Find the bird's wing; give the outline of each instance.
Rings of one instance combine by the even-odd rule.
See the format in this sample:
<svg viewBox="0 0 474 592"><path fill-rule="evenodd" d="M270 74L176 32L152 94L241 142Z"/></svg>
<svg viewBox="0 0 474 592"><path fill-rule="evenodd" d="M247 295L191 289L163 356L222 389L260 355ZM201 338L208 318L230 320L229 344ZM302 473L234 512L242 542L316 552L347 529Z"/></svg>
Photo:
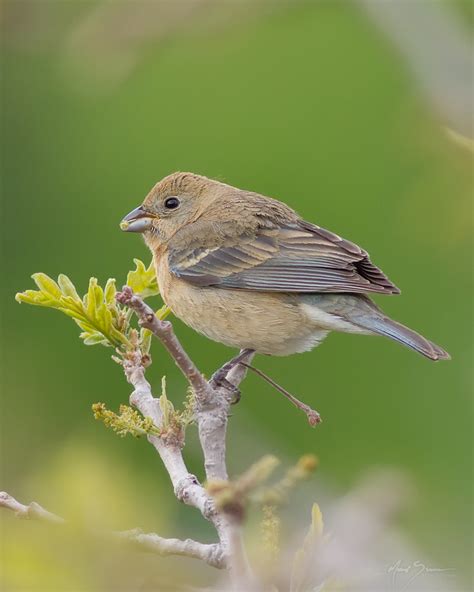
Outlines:
<svg viewBox="0 0 474 592"><path fill-rule="evenodd" d="M399 290L370 260L368 254L358 246L320 227L301 220L283 225L263 226L250 236L245 234L228 241L224 245L196 248L191 245L177 245L169 251L169 270L177 277L194 285L271 292L311 293L324 292L337 292L398 294Z"/></svg>

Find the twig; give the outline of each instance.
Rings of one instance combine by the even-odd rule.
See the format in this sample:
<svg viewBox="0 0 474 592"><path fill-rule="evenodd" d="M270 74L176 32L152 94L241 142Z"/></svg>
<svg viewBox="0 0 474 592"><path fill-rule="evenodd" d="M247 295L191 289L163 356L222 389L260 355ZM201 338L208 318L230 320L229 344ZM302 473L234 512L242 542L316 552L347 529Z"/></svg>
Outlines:
<svg viewBox="0 0 474 592"><path fill-rule="evenodd" d="M181 501L198 509L206 519L210 520L216 528L222 541L225 537L223 520L217 511L213 500L199 482L197 478L188 471L179 444L171 441L165 440L157 436L149 435L148 440L155 448L160 456L171 479L176 497ZM159 428L162 423L162 414L158 399L153 397L150 384L145 377L145 370L141 364L140 356L137 351L137 355L124 361L124 370L128 381L134 386L134 390L130 397L130 403L137 408L146 417L150 417Z"/></svg>
<svg viewBox="0 0 474 592"><path fill-rule="evenodd" d="M320 414L304 403L295 397L263 372L247 363L242 361L240 364L253 371L271 385L288 399L294 405L301 410L307 415L308 421L312 427L322 422Z"/></svg>
<svg viewBox="0 0 474 592"><path fill-rule="evenodd" d="M0 492L0 506L13 511L18 518L29 519L37 519L51 523L60 524L64 524L64 519L46 510L42 506L35 502L25 505L19 502L12 496L6 492Z"/></svg>
<svg viewBox="0 0 474 592"><path fill-rule="evenodd" d="M164 538L154 533L144 533L140 528L126 531L100 532L92 532L94 536L130 543L142 550L160 555L180 555L199 559L214 567L222 569L226 566L226 559L220 544L204 544L191 539L182 540L173 538ZM35 519L49 523L66 525L66 520L50 512L35 502L25 505L6 492L0 492L0 506L13 511L16 517L24 519Z"/></svg>
<svg viewBox="0 0 474 592"><path fill-rule="evenodd" d="M116 297L119 302L130 307L137 314L141 326L150 330L164 345L177 365L190 383L198 399L210 399L213 395L213 391L204 377L199 371L185 351L174 334L172 324L168 321L159 320L151 307L146 304L140 297L135 295L130 287L124 286L121 292L117 292Z"/></svg>
<svg viewBox="0 0 474 592"><path fill-rule="evenodd" d="M127 531L120 531L111 534L115 537L137 546L141 550L164 556L171 555L179 555L199 559L211 566L221 569L227 566L221 544L204 544L191 539L182 540L174 538L164 538L154 533L143 533L140 528Z"/></svg>

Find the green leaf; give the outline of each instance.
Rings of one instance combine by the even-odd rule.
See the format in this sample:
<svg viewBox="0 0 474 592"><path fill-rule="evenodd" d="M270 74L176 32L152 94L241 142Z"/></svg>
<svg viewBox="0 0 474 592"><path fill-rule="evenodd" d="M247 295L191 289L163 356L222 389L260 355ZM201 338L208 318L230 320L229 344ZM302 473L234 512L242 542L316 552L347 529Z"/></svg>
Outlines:
<svg viewBox="0 0 474 592"><path fill-rule="evenodd" d="M84 306L81 299L79 297L76 301L72 296L63 296L59 303L61 310L69 310L85 317L86 313Z"/></svg>
<svg viewBox="0 0 474 592"><path fill-rule="evenodd" d="M29 304L41 306L50 306L53 301L42 292L34 290L27 290L24 292L20 292L15 295L15 300L20 303L24 302Z"/></svg>
<svg viewBox="0 0 474 592"><path fill-rule="evenodd" d="M97 311L98 315L98 319L101 325L104 329L107 334L110 330L113 322L112 314L104 301L100 306Z"/></svg>
<svg viewBox="0 0 474 592"><path fill-rule="evenodd" d="M105 286L104 293L105 300L107 304L111 305L115 305L116 284L116 280L113 278L109 278Z"/></svg>
<svg viewBox="0 0 474 592"><path fill-rule="evenodd" d="M104 293L100 285L95 285L94 290L95 306L97 312L104 303ZM98 312L95 313L98 314Z"/></svg>
<svg viewBox="0 0 474 592"><path fill-rule="evenodd" d="M155 313L159 320L165 320L171 313L171 309L165 304Z"/></svg>
<svg viewBox="0 0 474 592"><path fill-rule="evenodd" d="M127 284L134 292L144 298L155 295L159 293L156 277L156 273L152 261L147 269L143 262L138 259L133 259L136 266L135 270L129 272L127 276Z"/></svg>
<svg viewBox="0 0 474 592"><path fill-rule="evenodd" d="M107 339L101 333L97 332L93 332L89 333L85 332L80 334L80 338L83 339L85 345L95 345L97 344L110 345Z"/></svg>
<svg viewBox="0 0 474 592"><path fill-rule="evenodd" d="M74 320L83 331L81 337L86 345L103 344L127 350L139 346L143 348L144 353L148 352L151 337L143 332L139 341L132 336L137 334L136 330L131 327L130 322L134 311L129 308L122 308L115 300L116 291L115 280L111 278L107 282L104 290L98 283L97 278L90 278L87 294L81 299L73 283L68 276L61 274L58 278L58 283L45 274L37 273L32 276L40 290L29 290L16 294L15 299L20 302L57 309ZM145 294L157 293L155 274L151 265L147 270L141 261L135 260L137 270L130 272L132 285L136 291Z"/></svg>
<svg viewBox="0 0 474 592"><path fill-rule="evenodd" d="M75 319L78 326L86 332L94 332L95 330L94 326L89 322L87 320L83 320Z"/></svg>
<svg viewBox="0 0 474 592"><path fill-rule="evenodd" d="M174 407L171 401L167 398L166 389L166 376L163 376L161 385L162 389L162 394L159 398L159 404L162 414L162 424L164 428L169 428L170 424L171 417L174 412Z"/></svg>
<svg viewBox="0 0 474 592"><path fill-rule="evenodd" d="M82 322L87 322L87 318L84 314L77 311L66 308L57 307L61 312L77 321Z"/></svg>
<svg viewBox="0 0 474 592"><path fill-rule="evenodd" d="M112 326L110 330L110 332L109 336L112 343L116 346L124 345L127 346L131 346L130 342L126 336L126 335L118 330L113 326Z"/></svg>
<svg viewBox="0 0 474 592"><path fill-rule="evenodd" d="M55 299L58 299L63 295L57 283L51 278L47 275L43 273L36 273L31 276L41 291L46 294Z"/></svg>
<svg viewBox="0 0 474 592"><path fill-rule="evenodd" d="M73 301L81 301L75 287L69 277L61 273L58 277L58 283L61 290L65 297L69 297L73 299Z"/></svg>
<svg viewBox="0 0 474 592"><path fill-rule="evenodd" d="M140 331L140 348L144 354L150 353L149 352L151 344L151 340L152 334L150 330L143 328Z"/></svg>
<svg viewBox="0 0 474 592"><path fill-rule="evenodd" d="M88 291L86 298L86 307L87 315L91 318L95 318L96 301L95 296L95 289L97 285L97 279L91 276L89 283Z"/></svg>

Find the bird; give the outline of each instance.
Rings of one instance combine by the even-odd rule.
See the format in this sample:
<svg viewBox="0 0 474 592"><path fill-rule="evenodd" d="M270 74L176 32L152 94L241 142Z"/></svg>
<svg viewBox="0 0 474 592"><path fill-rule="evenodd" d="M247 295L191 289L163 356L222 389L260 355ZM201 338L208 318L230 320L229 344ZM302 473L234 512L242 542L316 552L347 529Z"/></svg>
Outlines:
<svg viewBox="0 0 474 592"><path fill-rule="evenodd" d="M233 359L235 364L250 352L274 356L285 356L310 350L319 345L331 331L385 336L435 361L451 358L446 351L420 334L387 316L371 298L370 294L393 295L401 292L372 261L364 249L328 230L303 219L289 206L278 200L193 173L176 171L157 182L140 205L123 218L120 227L127 232L141 233L152 254L161 296L174 315L194 330L210 339L242 351Z"/></svg>

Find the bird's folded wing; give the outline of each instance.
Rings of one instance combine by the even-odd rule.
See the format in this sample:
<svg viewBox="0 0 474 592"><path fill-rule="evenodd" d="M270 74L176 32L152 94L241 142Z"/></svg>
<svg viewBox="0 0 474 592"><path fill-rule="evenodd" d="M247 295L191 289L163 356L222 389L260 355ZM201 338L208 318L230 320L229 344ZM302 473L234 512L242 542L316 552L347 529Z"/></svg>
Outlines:
<svg viewBox="0 0 474 592"><path fill-rule="evenodd" d="M279 226L264 226L252 234L226 240L225 244L199 248L177 242L169 251L169 270L176 276L195 285L272 292L310 293L319 292L348 292L359 293L372 292L390 294L396 294L400 291L370 260L367 253L356 245L324 229L303 221Z"/></svg>

